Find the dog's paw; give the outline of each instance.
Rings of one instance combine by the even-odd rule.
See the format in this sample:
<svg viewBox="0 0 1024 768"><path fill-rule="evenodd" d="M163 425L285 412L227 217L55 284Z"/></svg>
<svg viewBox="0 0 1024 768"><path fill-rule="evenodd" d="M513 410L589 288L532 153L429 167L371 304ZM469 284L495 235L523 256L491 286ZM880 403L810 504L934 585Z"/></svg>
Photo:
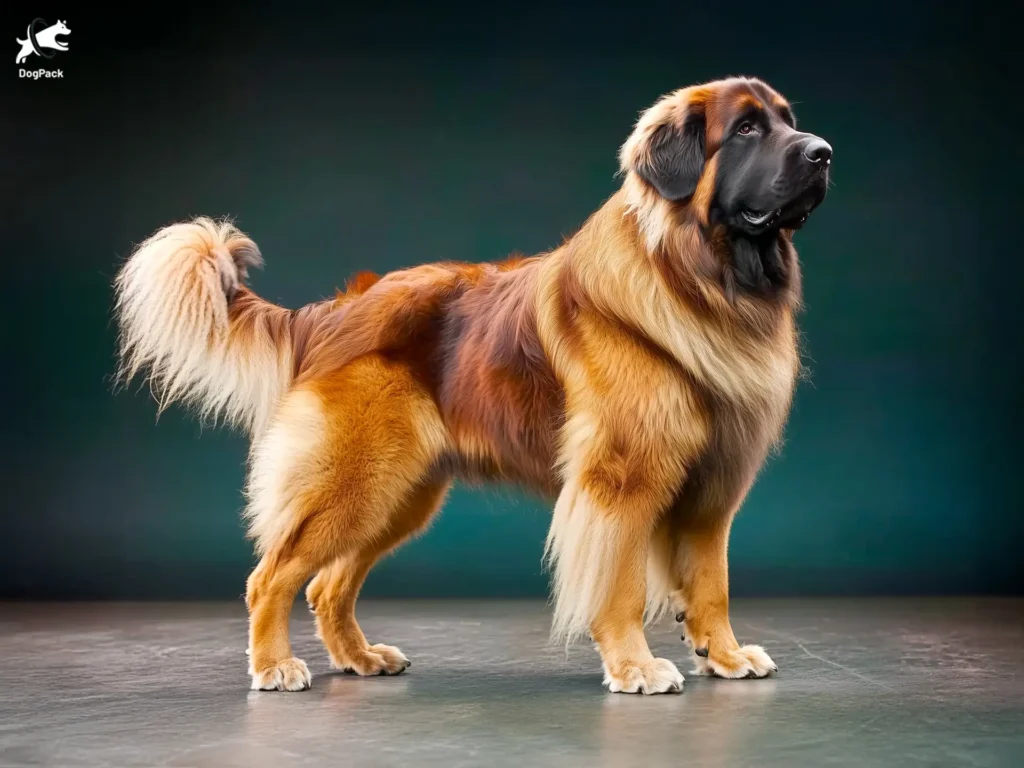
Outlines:
<svg viewBox="0 0 1024 768"><path fill-rule="evenodd" d="M308 607L311 613L316 614L318 605L325 588L325 579L319 572L310 582L306 590L305 595Z"/></svg>
<svg viewBox="0 0 1024 768"><path fill-rule="evenodd" d="M611 669L605 664L603 684L612 692L652 694L681 692L683 688L684 678L672 662L663 658L655 658L650 661L633 664L620 664Z"/></svg>
<svg viewBox="0 0 1024 768"><path fill-rule="evenodd" d="M692 673L707 676L712 676L730 679L751 678L763 678L777 671L777 666L761 646L747 645L734 650L716 651L713 646L707 649L694 651L695 668Z"/></svg>
<svg viewBox="0 0 1024 768"><path fill-rule="evenodd" d="M311 675L306 664L302 660L295 658L289 658L259 671L252 670L252 690L302 691L311 687Z"/></svg>
<svg viewBox="0 0 1024 768"><path fill-rule="evenodd" d="M332 666L347 672L352 672L361 676L388 675L398 675L412 665L408 658L396 647L380 644L370 646L364 651L354 655L342 662L332 660Z"/></svg>

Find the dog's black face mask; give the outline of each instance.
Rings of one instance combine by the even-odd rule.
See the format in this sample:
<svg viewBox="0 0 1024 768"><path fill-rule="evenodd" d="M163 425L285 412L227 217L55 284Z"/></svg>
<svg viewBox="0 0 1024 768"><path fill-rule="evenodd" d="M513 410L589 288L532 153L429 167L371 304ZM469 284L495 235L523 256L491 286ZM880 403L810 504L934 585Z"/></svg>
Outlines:
<svg viewBox="0 0 1024 768"><path fill-rule="evenodd" d="M713 155L714 190L707 213L709 222L725 225L735 236L760 240L762 235L800 227L825 197L833 149L826 141L814 135L797 131L790 108L746 89L722 98L715 104L713 125L709 125L710 111L704 108L691 110L682 123L661 125L650 137L648 151L636 167L637 173L666 199L685 203L694 195L705 172L711 172L706 152L713 133L716 146Z"/></svg>
<svg viewBox="0 0 1024 768"><path fill-rule="evenodd" d="M754 237L784 229L798 229L825 198L833 148L816 135L795 131L788 108L771 109L751 104L725 126L717 156L715 200L711 217L725 223L732 231Z"/></svg>

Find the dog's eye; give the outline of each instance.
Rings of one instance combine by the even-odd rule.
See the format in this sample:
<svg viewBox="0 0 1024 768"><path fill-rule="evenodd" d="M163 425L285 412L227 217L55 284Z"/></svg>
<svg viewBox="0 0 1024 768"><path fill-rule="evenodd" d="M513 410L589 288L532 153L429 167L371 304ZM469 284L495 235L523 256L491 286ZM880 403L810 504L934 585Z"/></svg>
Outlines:
<svg viewBox="0 0 1024 768"><path fill-rule="evenodd" d="M743 122L736 131L741 135L748 135L753 132L754 128L752 124L748 122Z"/></svg>

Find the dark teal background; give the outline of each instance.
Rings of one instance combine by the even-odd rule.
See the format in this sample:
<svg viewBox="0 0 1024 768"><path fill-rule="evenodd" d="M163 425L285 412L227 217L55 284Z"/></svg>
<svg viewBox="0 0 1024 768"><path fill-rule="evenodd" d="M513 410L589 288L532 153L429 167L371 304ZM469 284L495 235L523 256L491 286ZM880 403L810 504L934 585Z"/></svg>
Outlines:
<svg viewBox="0 0 1024 768"><path fill-rule="evenodd" d="M195 214L229 215L261 245L268 265L250 281L258 292L291 308L328 295L356 269L383 270L439 259L484 260L551 247L576 228L616 187L616 152L639 112L669 89L734 73L761 76L795 102L799 124L834 145L834 189L796 242L804 265L807 308L802 318L811 379L799 389L783 452L766 469L734 527L731 557L734 594L1020 592L1021 494L1017 474L1021 420L1020 252L1015 240L985 220L1014 200L1020 177L1019 127L1000 79L1010 51L982 32L982 4L920 13L917 6L892 2L840 11L803 4L734 5L720 12L679 4L452 10L377 7L359 10L169 9L151 23L98 11L67 19L72 50L46 63L66 71L62 81L30 82L7 76L0 120L3 158L3 557L0 561L0 598L237 597L253 560L239 520L246 443L239 435L202 429L178 408L155 421L155 406L144 392L111 393L115 346L109 283L130 246L164 224ZM374 571L364 594L393 596L544 595L547 583L539 563L549 510L512 491L474 492L459 488L431 530ZM29 16L3 27L12 38Z"/></svg>

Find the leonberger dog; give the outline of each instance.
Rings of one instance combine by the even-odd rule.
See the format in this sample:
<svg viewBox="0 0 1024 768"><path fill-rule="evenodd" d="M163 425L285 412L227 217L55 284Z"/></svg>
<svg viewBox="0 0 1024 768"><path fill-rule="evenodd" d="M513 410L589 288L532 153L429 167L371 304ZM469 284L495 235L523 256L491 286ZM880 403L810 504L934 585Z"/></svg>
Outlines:
<svg viewBox="0 0 1024 768"><path fill-rule="evenodd" d="M730 625L727 546L732 522L765 459L779 442L801 368L795 315L801 305L801 276L792 237L826 196L832 151L826 140L798 130L788 101L759 78L731 77L670 92L641 114L619 152L621 186L564 242L550 251L495 263L442 261L380 275L359 272L333 297L292 311L267 302L246 287L247 269L263 265L258 245L229 221L202 217L165 226L138 245L114 281L122 381L144 370L162 409L175 400L251 435L244 515L259 561L247 579L249 673L252 689L294 691L310 688L311 672L290 650L288 619L296 594L308 580L306 597L333 667L363 675L400 674L411 664L398 647L367 641L353 613L358 593L375 561L427 527L454 481L515 483L552 501L554 510L543 554L553 582L552 640L569 643L588 635L599 652L610 692L680 692L684 679L672 661L652 655L644 629L669 611L680 622L698 674L735 678L762 678L778 668L761 646L739 644Z"/></svg>

